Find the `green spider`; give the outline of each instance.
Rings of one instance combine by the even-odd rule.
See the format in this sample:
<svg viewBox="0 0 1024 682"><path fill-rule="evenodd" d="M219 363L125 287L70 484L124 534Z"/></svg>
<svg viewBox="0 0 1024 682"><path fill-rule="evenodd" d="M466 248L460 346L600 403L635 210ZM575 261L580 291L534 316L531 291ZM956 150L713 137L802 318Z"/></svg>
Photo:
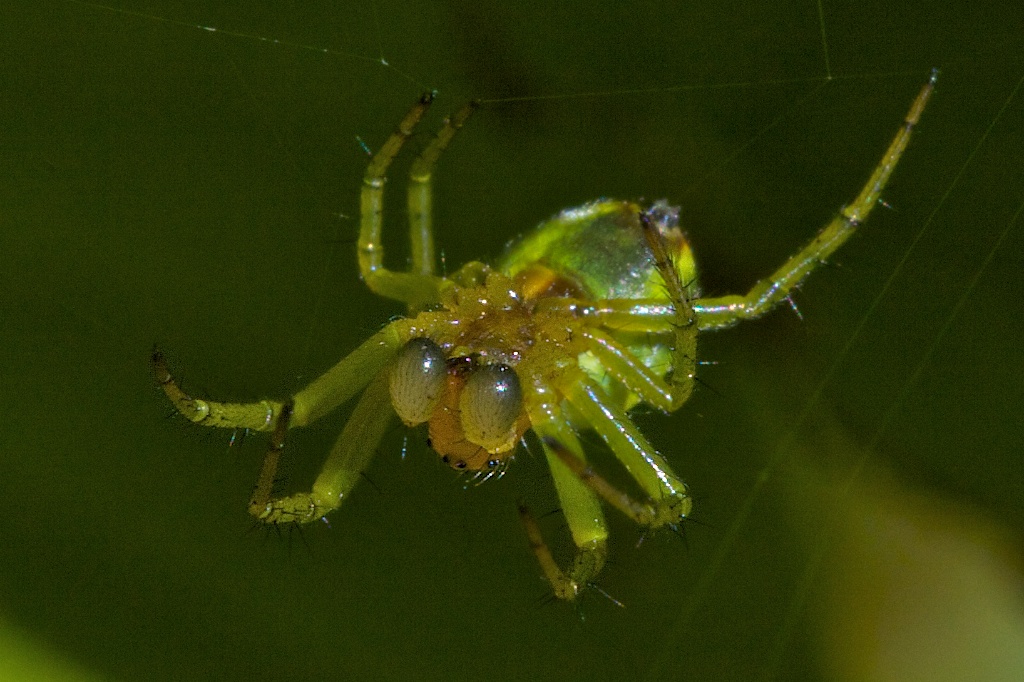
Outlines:
<svg viewBox="0 0 1024 682"><path fill-rule="evenodd" d="M384 268L381 242L383 194L387 169L434 99L431 93L420 98L370 162L363 180L358 258L360 274L372 292L407 304L409 316L391 322L289 400L236 404L192 398L179 387L158 350L151 356L155 375L176 409L193 422L207 426L271 432L270 444L249 505L249 513L262 524L306 523L326 517L349 495L396 413L408 427L428 423L429 444L449 466L484 478L503 473L528 429L539 436L577 552L568 570L559 568L529 511L520 510L533 550L557 598L573 600L593 581L606 561L608 535L600 500L617 508L645 528L676 527L691 513L692 502L686 486L628 417L628 410L642 402L669 413L684 405L695 385L697 333L760 317L789 297L794 288L847 240L875 206L934 88L935 73L912 104L904 123L863 189L811 242L745 295L701 298L692 253L677 224L678 210L661 201L647 207L630 201L601 200L559 213L513 247L497 267L471 261L449 277L437 275L431 221L431 174L438 158L475 108L471 102L449 119L412 164L408 194L412 266L405 273ZM274 483L288 428L312 424L361 392L353 411L310 491L275 497ZM639 500L616 489L588 465L577 432L595 430L644 493Z"/></svg>

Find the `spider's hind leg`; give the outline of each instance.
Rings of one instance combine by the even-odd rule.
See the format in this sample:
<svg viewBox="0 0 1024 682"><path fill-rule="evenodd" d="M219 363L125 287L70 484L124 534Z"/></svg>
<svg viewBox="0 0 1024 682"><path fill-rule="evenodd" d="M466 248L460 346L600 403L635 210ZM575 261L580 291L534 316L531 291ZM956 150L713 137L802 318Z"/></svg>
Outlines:
<svg viewBox="0 0 1024 682"><path fill-rule="evenodd" d="M672 471L664 457L657 452L621 406L610 400L600 386L581 370L566 372L559 386L561 393L580 417L598 434L644 492L647 500L636 504L599 477L585 465L575 464L556 452L562 466L569 470L575 469L573 475L606 499L611 504L641 524L654 528L676 525L689 514L692 508L692 499L684 482Z"/></svg>
<svg viewBox="0 0 1024 682"><path fill-rule="evenodd" d="M676 210L669 210L663 203L656 203L648 209L640 212L639 219L642 232L653 257L655 265L661 275L673 309L675 341L673 351L671 374L668 378L671 390L671 399L669 411L674 411L686 402L692 393L696 374L697 332L696 318L690 297L668 248L662 230L669 222L674 223Z"/></svg>
<svg viewBox="0 0 1024 682"><path fill-rule="evenodd" d="M597 495L585 482L563 463L555 451L556 448L568 450L581 461L584 457L582 447L574 431L555 404L540 405L531 414L534 430L540 438L556 489L561 507L576 547L576 553L570 567L563 571L554 559L535 518L523 504L519 504L519 512L532 548L556 598L566 600L575 600L584 589L591 585L603 567L607 557L607 530L603 513Z"/></svg>

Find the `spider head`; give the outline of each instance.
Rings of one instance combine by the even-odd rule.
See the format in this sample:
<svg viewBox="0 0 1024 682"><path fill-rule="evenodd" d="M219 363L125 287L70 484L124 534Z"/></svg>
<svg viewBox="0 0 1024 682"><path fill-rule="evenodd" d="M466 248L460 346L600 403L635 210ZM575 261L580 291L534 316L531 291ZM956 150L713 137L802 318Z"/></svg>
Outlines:
<svg viewBox="0 0 1024 682"><path fill-rule="evenodd" d="M509 457L529 426L523 407L523 394L519 378L514 368L504 363L487 361L480 355L446 357L442 348L432 340L420 337L409 340L399 353L390 371L390 387L392 404L400 418L410 427L428 421L430 445L452 469L476 471L494 469Z"/></svg>

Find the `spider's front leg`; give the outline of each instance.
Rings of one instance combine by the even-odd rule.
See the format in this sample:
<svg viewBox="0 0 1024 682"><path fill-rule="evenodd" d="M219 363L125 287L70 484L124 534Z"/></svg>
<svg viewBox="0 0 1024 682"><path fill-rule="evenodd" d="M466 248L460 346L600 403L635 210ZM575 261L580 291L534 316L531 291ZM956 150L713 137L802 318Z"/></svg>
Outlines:
<svg viewBox="0 0 1024 682"><path fill-rule="evenodd" d="M306 426L332 411L355 395L393 356L406 339L407 331L403 325L397 322L386 327L366 341L333 367L296 394L291 400L290 426ZM151 365L154 376L169 399L180 413L194 423L208 427L269 431L274 430L286 402L265 400L249 403L228 403L194 398L183 390L170 372L164 354L155 348L151 356Z"/></svg>
<svg viewBox="0 0 1024 682"><path fill-rule="evenodd" d="M249 505L249 513L260 522L271 524L286 523L307 523L324 517L339 506L357 482L394 416L386 379L388 373L380 372L364 391L310 491L279 497L272 495L278 466L291 413L291 402L285 405L271 438L267 453Z"/></svg>
<svg viewBox="0 0 1024 682"><path fill-rule="evenodd" d="M272 430L283 405L280 401L269 401L265 400L251 403L226 403L194 398L183 390L170 372L163 352L154 347L151 357L151 367L155 378L168 398L179 412L190 421L203 426L261 431Z"/></svg>
<svg viewBox="0 0 1024 682"><path fill-rule="evenodd" d="M387 391L384 369L412 332L408 321L403 320L392 323L373 336L329 370L287 401L262 401L250 403L224 403L193 398L183 391L168 370L163 354L154 350L152 361L154 373L164 392L179 411L189 420L206 426L264 431L272 430L271 442L249 506L250 513L260 521L268 523L312 521L335 509L355 483L394 414ZM274 484L287 430L292 427L310 424L346 402L365 387L364 392L310 492L279 498L273 496Z"/></svg>
<svg viewBox="0 0 1024 682"><path fill-rule="evenodd" d="M747 294L695 300L693 305L700 330L729 327L741 321L761 316L786 299L799 284L845 242L870 214L907 146L911 135L933 91L938 71L934 71L912 104L903 125L856 199L842 210L813 240L775 272L771 277L760 281Z"/></svg>
<svg viewBox="0 0 1024 682"><path fill-rule="evenodd" d="M392 134L373 157L365 172L360 202L360 231L358 243L358 261L361 275L369 288L379 295L403 302L413 312L438 301L441 278L436 277L434 246L431 219L432 200L431 177L436 161L478 105L472 101L446 120L432 141L411 165L407 200L409 219L411 258L410 272L398 272L384 267L384 251L381 239L383 230L383 201L387 170L433 101L435 93L425 93L409 111Z"/></svg>
<svg viewBox="0 0 1024 682"><path fill-rule="evenodd" d="M558 448L566 450L582 462L584 456L582 447L575 433L556 403L541 399L530 410L532 428L540 438L555 485L561 507L577 550L571 565L567 571L563 571L554 559L534 517L524 505L519 504L519 512L535 555L556 598L574 601L586 587L591 585L604 565L607 557L607 530L602 509L594 490L581 478L565 465L557 453ZM553 392L547 390L543 395L552 396Z"/></svg>

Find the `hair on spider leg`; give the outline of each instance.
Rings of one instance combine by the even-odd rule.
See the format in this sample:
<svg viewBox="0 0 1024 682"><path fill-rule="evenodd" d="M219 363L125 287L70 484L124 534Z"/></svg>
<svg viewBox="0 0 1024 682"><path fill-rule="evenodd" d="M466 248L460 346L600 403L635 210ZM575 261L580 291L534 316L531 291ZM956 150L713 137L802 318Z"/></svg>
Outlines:
<svg viewBox="0 0 1024 682"><path fill-rule="evenodd" d="M379 495L383 496L382 490L370 476L364 471L359 472L360 477L368 483ZM325 522L327 520L325 516L324 518Z"/></svg>
<svg viewBox="0 0 1024 682"><path fill-rule="evenodd" d="M272 533L276 534L279 539L282 539L281 530L276 523L267 524L253 518L246 531L246 535L259 531L262 535L263 541L265 544Z"/></svg>
<svg viewBox="0 0 1024 682"><path fill-rule="evenodd" d="M535 598L536 608L547 607L560 601L552 590L546 590L544 593Z"/></svg>
<svg viewBox="0 0 1024 682"><path fill-rule="evenodd" d="M681 538L686 551L689 552L690 548L689 544L688 537L685 531L685 526L682 522L678 524L671 524L668 526L677 536Z"/></svg>
<svg viewBox="0 0 1024 682"><path fill-rule="evenodd" d="M693 381L703 387L709 390L717 396L721 398L725 395L709 383L701 378L700 376L695 374L693 377ZM717 365L718 361L708 361L700 364Z"/></svg>
<svg viewBox="0 0 1024 682"><path fill-rule="evenodd" d="M193 428L197 425L188 419L176 409L165 417L177 427L187 438L196 440L204 446L223 445L223 434L213 430L204 428L202 429ZM236 454L235 462L236 464L241 453L240 447L235 450Z"/></svg>
<svg viewBox="0 0 1024 682"><path fill-rule="evenodd" d="M184 387L189 383L186 377L170 371L167 355L159 348L158 344L154 343L150 357L150 366L155 382L155 388L166 394L166 386L169 384L175 387L178 393L186 399L190 401L194 399L193 394ZM168 416L174 418L180 418L189 425L193 425L197 423L192 421L178 408L173 407ZM214 393L206 387L202 387L197 395L210 395ZM203 429L207 436L213 436L215 432ZM234 443L234 434L231 442Z"/></svg>
<svg viewBox="0 0 1024 682"><path fill-rule="evenodd" d="M538 460L537 452L527 438L528 432L520 439L519 446L525 453L527 461L532 462ZM508 463L503 463L501 473L499 474L499 478L505 475L508 469Z"/></svg>
<svg viewBox="0 0 1024 682"><path fill-rule="evenodd" d="M249 434L249 429L237 428L232 431L227 443L228 452L233 453L233 457L218 457L212 460L203 460L202 468L217 480L233 474L233 468L239 465L243 456L250 454L243 451L243 445ZM197 423L191 420L177 408L173 407L166 417L174 422L188 440L200 443L204 448L216 446L218 449L224 446L224 432L218 429L196 428ZM181 387L182 382L187 380L180 379L169 371L167 356L158 347L154 345L151 358L151 368L155 374L155 387L163 392L165 383L173 382L184 396L191 399L191 395Z"/></svg>
<svg viewBox="0 0 1024 682"><path fill-rule="evenodd" d="M499 473L496 467L485 472L483 471L478 471L474 477L474 486L479 486L485 483Z"/></svg>
<svg viewBox="0 0 1024 682"><path fill-rule="evenodd" d="M562 515L562 520L559 529L561 533L569 530L568 522L565 520L563 509L557 506L538 516L534 517L533 513L522 499L518 499L517 504L521 516L524 514L534 518L535 522L557 515Z"/></svg>
<svg viewBox="0 0 1024 682"><path fill-rule="evenodd" d="M688 536L685 529L687 524L690 524L706 528L712 528L713 524L702 519L688 516L680 519L678 523L668 525L669 529L673 531L678 536L683 540L685 548L689 551L689 547ZM704 499L698 496L695 500Z"/></svg>
<svg viewBox="0 0 1024 682"><path fill-rule="evenodd" d="M698 279L695 275L688 280L682 283L685 291L689 291L696 286L698 282Z"/></svg>
<svg viewBox="0 0 1024 682"><path fill-rule="evenodd" d="M521 519L527 527L528 536L530 534L529 526L534 526L536 532L540 532L537 524L539 519L544 519L557 513L561 514L563 510L557 507L543 514L539 517L535 517L522 499L517 499L517 505ZM580 586L586 588L579 593L580 599L571 600L573 606L581 620L585 620L585 616L580 609L580 603L584 594L592 589L611 601L618 606L623 607L623 603L613 597L593 580L590 580ZM548 604L562 601L553 589L545 592L541 600L540 604ZM606 557L604 563L605 567L613 566L617 563L613 559ZM568 528L567 522L563 521L563 530ZM550 552L550 548L542 541L546 551ZM531 544L535 541L531 538Z"/></svg>
<svg viewBox="0 0 1024 682"><path fill-rule="evenodd" d="M357 143L362 150L368 157L372 157L373 153L367 143L363 140L361 136L355 135L354 137Z"/></svg>
<svg viewBox="0 0 1024 682"><path fill-rule="evenodd" d="M544 519L557 514L563 514L563 511L561 507L556 507L539 516L538 519ZM567 527L567 523L562 522L564 526Z"/></svg>
<svg viewBox="0 0 1024 682"><path fill-rule="evenodd" d="M713 527L713 525L705 520L689 515L680 518L674 523L666 524L664 527L671 531L675 535L681 539L687 552L690 550L689 539L685 529L687 524L692 524L707 528ZM636 547L639 547L645 539L651 535L649 528L643 530L637 542ZM706 498L702 495L693 495L696 509L702 509L706 508L700 502Z"/></svg>
<svg viewBox="0 0 1024 682"><path fill-rule="evenodd" d="M295 534L297 534L308 555L313 556L312 548L307 539L301 524L295 523L290 523L288 530L288 552L290 557L293 545L292 539Z"/></svg>
<svg viewBox="0 0 1024 682"><path fill-rule="evenodd" d="M688 553L689 549L688 539L682 527L686 519L681 519L679 523L666 524L663 528L666 528L682 540L685 548ZM653 536L656 532L662 528L655 529L648 527L641 529L633 549L639 549L647 539Z"/></svg>
<svg viewBox="0 0 1024 682"><path fill-rule="evenodd" d="M601 587L595 581L586 582L585 589L580 592L580 598L571 601L572 606L575 613L580 622L586 622L587 618L587 614L585 613L583 601L588 593L594 592L602 596L616 606L623 608L627 607L624 603L614 597ZM553 591L547 591L537 599L537 607L546 607L553 604L559 604L563 603Z"/></svg>
<svg viewBox="0 0 1024 682"><path fill-rule="evenodd" d="M296 524L290 522L286 523L278 522L270 524L258 524L264 526L264 543L272 534L277 537L278 541L283 541L287 540L287 550L290 557L292 549L292 533ZM305 539L303 541L308 550L308 544L305 543ZM285 530L283 526L289 527Z"/></svg>
<svg viewBox="0 0 1024 682"><path fill-rule="evenodd" d="M556 516L560 517L560 521L553 524L554 528L560 535L571 534L571 529L567 519L564 514L564 510L560 507L556 507L545 513L539 516L538 519L545 519L549 517ZM615 562L614 558L606 557L605 562L605 566L613 566Z"/></svg>
<svg viewBox="0 0 1024 682"><path fill-rule="evenodd" d="M799 320L803 321L804 317L797 305L792 295L789 295L784 299L795 314Z"/></svg>
<svg viewBox="0 0 1024 682"><path fill-rule="evenodd" d="M621 608L625 608L625 604L612 596L595 582L593 581L587 583L587 588L594 591L603 596L613 604Z"/></svg>
<svg viewBox="0 0 1024 682"><path fill-rule="evenodd" d="M298 535L307 554L311 557L315 555L301 524L289 521L285 522L265 523L255 519L246 531L247 534L258 531L262 533L264 545L274 535L279 542L287 541L287 552L290 557L293 549L293 535ZM283 530L281 526L288 527Z"/></svg>
<svg viewBox="0 0 1024 682"><path fill-rule="evenodd" d="M241 447L244 442L247 438L251 430L247 428L234 428L228 443L229 450L237 445Z"/></svg>
<svg viewBox="0 0 1024 682"><path fill-rule="evenodd" d="M577 617L582 622L586 622L586 614L583 612L581 602L583 597L591 588L610 599L614 603L620 606L625 606L620 602L613 598L605 591L592 582L588 582L585 586L589 589L583 591L580 599L575 599L570 602ZM546 608L556 604L562 605L564 600L560 600L552 589L547 589L533 600L537 608Z"/></svg>

